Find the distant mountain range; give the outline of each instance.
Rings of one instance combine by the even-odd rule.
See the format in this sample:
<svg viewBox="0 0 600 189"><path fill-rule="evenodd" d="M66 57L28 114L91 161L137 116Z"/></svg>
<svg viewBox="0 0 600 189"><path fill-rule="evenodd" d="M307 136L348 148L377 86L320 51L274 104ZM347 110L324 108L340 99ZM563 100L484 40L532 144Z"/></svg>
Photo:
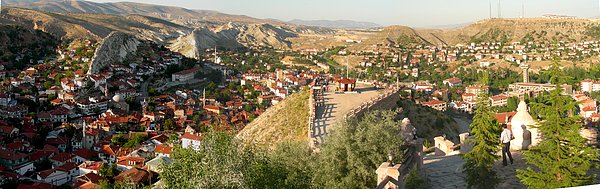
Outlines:
<svg viewBox="0 0 600 189"><path fill-rule="evenodd" d="M193 10L179 7L127 2L103 3L99 3L88 1L63 0L59 1L55 0L3 0L2 4L8 6L13 6L36 10L51 12L70 13L83 13L106 14L124 16L135 14L139 15L150 16L170 21L178 24L193 25L202 25L213 24L220 25L227 22L246 23L265 23L277 25L285 24L284 22L273 20L264 20L241 15L231 15L209 10Z"/></svg>
<svg viewBox="0 0 600 189"><path fill-rule="evenodd" d="M177 7L125 2L113 3L99 3L84 1L12 0L2 0L4 4L12 7L4 7L0 19L0 25L19 25L26 29L36 29L50 34L59 39L88 39L101 40L114 31L132 34L141 39L151 40L163 44L189 57L197 57L206 48L212 47L233 48L257 46L281 49L304 49L348 45L344 40L340 40L339 36L363 41L349 46L349 50L366 50L376 44L396 44L404 46L421 45L448 45L469 43L475 41L500 41L504 42L519 41L525 37L533 37L545 40L576 40L587 37L589 26L600 25L592 21L585 19L555 19L539 18L517 19L488 19L469 24L439 26L434 29L411 28L404 26L392 26L384 27L374 23L343 20L334 21L326 20L294 20L287 22L271 19L261 19L240 15L225 14L216 11L194 10ZM343 29L328 29L331 28L375 28L375 30L349 32Z"/></svg>
<svg viewBox="0 0 600 189"><path fill-rule="evenodd" d="M364 28L370 28L383 27L380 25L375 23L369 22L363 22L348 20L305 20L296 19L289 21L289 23L309 26L313 26L329 28L345 28L349 29Z"/></svg>

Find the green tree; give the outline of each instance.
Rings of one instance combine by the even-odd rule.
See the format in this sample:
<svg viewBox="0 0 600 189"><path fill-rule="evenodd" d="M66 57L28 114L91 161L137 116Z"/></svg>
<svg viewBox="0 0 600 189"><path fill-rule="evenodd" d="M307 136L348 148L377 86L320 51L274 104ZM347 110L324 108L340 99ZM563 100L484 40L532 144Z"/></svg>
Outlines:
<svg viewBox="0 0 600 189"><path fill-rule="evenodd" d="M245 184L241 170L245 165L245 156L241 154L233 137L223 133L210 132L205 134L205 137L201 146L196 150L188 148L182 148L179 146L173 149L172 156L173 160L172 164L164 165L161 175L161 179L165 182L167 188L243 188Z"/></svg>
<svg viewBox="0 0 600 189"><path fill-rule="evenodd" d="M316 157L306 143L300 142L285 142L276 146L276 149L270 153L260 150L257 154L255 149L250 149L254 153L244 153L247 154L253 154L254 157L250 158L251 161L243 169L244 179L249 188L311 188L311 182L314 171L314 166L316 161Z"/></svg>
<svg viewBox="0 0 600 189"><path fill-rule="evenodd" d="M377 111L366 114L361 120L355 119L348 120L339 127L328 137L328 141L322 145L318 168L313 179L315 183L318 187L329 188L374 188L377 184L376 174L374 174L374 169L387 160L387 154L393 154L396 159L401 159L403 140L399 135L401 132L400 123L396 118L396 114L391 111Z"/></svg>
<svg viewBox="0 0 600 189"><path fill-rule="evenodd" d="M175 130L176 128L175 122L171 119L166 119L163 125L164 130Z"/></svg>
<svg viewBox="0 0 600 189"><path fill-rule="evenodd" d="M507 109L510 111L515 111L518 107L519 99L516 97L509 97L507 100Z"/></svg>
<svg viewBox="0 0 600 189"><path fill-rule="evenodd" d="M487 188L494 188L498 185L499 180L496 174L492 169L493 163L500 157L496 154L499 148L498 143L499 134L501 130L496 121L494 112L491 109L489 105L489 101L485 94L479 98L473 121L470 126L473 137L475 137L467 141L473 145L473 150L465 154L463 157L466 161L463 167L463 171L466 175L466 180L469 188L476 188L480 189Z"/></svg>
<svg viewBox="0 0 600 189"><path fill-rule="evenodd" d="M100 176L102 176L106 178L112 178L120 174L120 171L117 169L116 164L107 165L105 162L100 168L98 172Z"/></svg>
<svg viewBox="0 0 600 189"><path fill-rule="evenodd" d="M128 148L133 148L137 146L148 139L148 136L146 135L140 134L136 134L133 138L129 139L123 146L123 147Z"/></svg>
<svg viewBox="0 0 600 189"><path fill-rule="evenodd" d="M579 134L579 131L582 127L579 116L573 115L577 106L573 99L567 96L561 95L561 90L557 83L556 89L551 92L549 97L544 102L537 104L541 108L540 117L545 120L537 128L544 137L543 141L529 151L524 152L526 162L530 165L527 169L521 170L517 170L517 177L526 185L530 188L558 188L578 186L592 183L596 175L587 174L589 169L597 166L598 154L597 150L591 147L586 144L586 139ZM555 76L560 76L558 72ZM557 81L554 77L552 80Z"/></svg>
<svg viewBox="0 0 600 189"><path fill-rule="evenodd" d="M128 139L123 136L122 134L118 134L118 135L113 136L111 140L111 143L115 145L120 146L128 142Z"/></svg>

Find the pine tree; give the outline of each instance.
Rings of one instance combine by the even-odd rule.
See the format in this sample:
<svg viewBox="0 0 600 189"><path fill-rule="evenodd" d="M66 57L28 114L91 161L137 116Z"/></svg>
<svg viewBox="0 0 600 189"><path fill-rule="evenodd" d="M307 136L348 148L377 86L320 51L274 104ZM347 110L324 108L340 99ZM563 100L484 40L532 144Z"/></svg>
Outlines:
<svg viewBox="0 0 600 189"><path fill-rule="evenodd" d="M470 126L473 139L469 139L468 142L474 146L472 151L469 152L462 157L467 161L463 166L463 171L466 175L466 180L469 188L495 188L500 181L492 167L494 163L499 157L496 153L498 152L499 148L498 140L501 130L495 118L495 114L490 107L489 100L487 94L479 96L478 102L476 107L475 114L473 121ZM488 73L484 72L479 84L483 85L489 85Z"/></svg>
<svg viewBox="0 0 600 189"><path fill-rule="evenodd" d="M592 183L596 175L588 175L588 170L596 165L594 162L598 160L598 151L586 144L586 139L579 135L579 130L583 127L579 122L580 118L573 115L576 108L576 102L567 96L561 95L561 89L559 85L560 72L554 72L552 81L556 84L556 89L551 92L548 99L544 102L538 104L541 108L540 116L545 120L537 128L544 137L543 141L529 151L524 152L525 160L530 166L524 170L517 170L517 177L526 185L530 188L556 188L578 186Z"/></svg>
<svg viewBox="0 0 600 189"><path fill-rule="evenodd" d="M496 154L499 149L498 139L501 131L494 114L489 105L489 101L487 97L483 96L479 100L473 121L470 126L472 134L474 138L467 141L473 145L473 150L467 153L462 157L467 161L463 166L463 171L466 175L466 180L469 188L495 188L500 181L492 167L493 163L500 157Z"/></svg>

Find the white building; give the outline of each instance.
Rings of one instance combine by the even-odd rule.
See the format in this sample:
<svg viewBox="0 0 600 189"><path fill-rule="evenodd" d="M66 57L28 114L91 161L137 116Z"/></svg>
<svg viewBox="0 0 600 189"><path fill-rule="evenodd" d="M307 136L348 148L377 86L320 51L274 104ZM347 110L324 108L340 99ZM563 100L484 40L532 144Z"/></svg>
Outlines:
<svg viewBox="0 0 600 189"><path fill-rule="evenodd" d="M183 136L181 138L181 143L183 148L190 148L197 149L199 148L204 137L200 134L202 133L192 132L185 132Z"/></svg>

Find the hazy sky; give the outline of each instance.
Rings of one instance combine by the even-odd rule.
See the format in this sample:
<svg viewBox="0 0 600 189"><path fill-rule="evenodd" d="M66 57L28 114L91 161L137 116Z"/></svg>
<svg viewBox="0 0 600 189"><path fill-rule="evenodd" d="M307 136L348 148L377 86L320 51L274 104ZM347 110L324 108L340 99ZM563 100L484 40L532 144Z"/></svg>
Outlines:
<svg viewBox="0 0 600 189"><path fill-rule="evenodd" d="M191 9L214 10L230 14L246 15L258 18L272 18L287 21L294 19L317 20L346 20L367 21L385 25L404 25L418 27L438 26L460 24L481 20L489 17L489 0L127 0L142 3L178 6ZM584 18L595 18L600 17L600 9L599 0L502 0L502 17L520 17L522 8L522 2L525 2L525 17L539 17L545 14L556 14L576 16ZM498 0L492 0L492 15L497 18L498 12ZM117 2L123 0L91 0L97 2Z"/></svg>

